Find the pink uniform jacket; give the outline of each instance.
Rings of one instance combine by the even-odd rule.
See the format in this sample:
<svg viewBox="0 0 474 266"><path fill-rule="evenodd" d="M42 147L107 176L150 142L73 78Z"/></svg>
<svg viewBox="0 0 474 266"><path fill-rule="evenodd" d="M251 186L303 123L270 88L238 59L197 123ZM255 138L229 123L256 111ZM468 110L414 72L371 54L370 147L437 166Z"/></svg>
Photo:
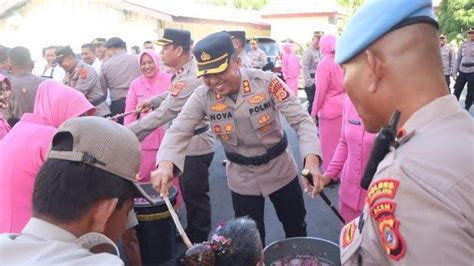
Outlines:
<svg viewBox="0 0 474 266"><path fill-rule="evenodd" d="M46 80L40 84L36 95L33 113L25 113L20 120L5 137L0 143L0 233L20 233L32 214L31 203L35 177L46 158L52 139L57 128L66 120L87 113L92 113L96 110L82 94L74 89L58 83L52 80Z"/></svg>
<svg viewBox="0 0 474 266"><path fill-rule="evenodd" d="M360 187L360 182L371 152L375 138L375 134L368 133L364 128L362 121L353 105L346 95L343 112L343 121L340 139L334 155L325 174L335 180L340 176L341 181L339 191L339 200L346 205L357 211L361 211L364 205L364 200L368 192Z"/></svg>
<svg viewBox="0 0 474 266"><path fill-rule="evenodd" d="M340 136L340 132L342 121L342 114L344 95L343 80L344 76L342 68L334 62L336 39L335 35L324 35L321 39L320 44L320 48L323 58L317 66L315 79L316 85L316 92L313 104L311 115L319 118L319 133L322 151L323 160L322 165L322 170L325 171L335 152Z"/></svg>
<svg viewBox="0 0 474 266"><path fill-rule="evenodd" d="M285 43L283 47L284 54L282 60L282 73L286 83L294 93L297 97L298 83L298 78L300 74L301 65L296 55L292 49L292 43Z"/></svg>
<svg viewBox="0 0 474 266"><path fill-rule="evenodd" d="M332 35L325 35L321 38L320 47L323 57L322 61L318 64L316 72L316 92L313 106L311 114L313 117L317 117L325 119L331 119L342 115L343 104L344 100L344 92L343 83L344 75L341 66L334 62L336 37Z"/></svg>
<svg viewBox="0 0 474 266"><path fill-rule="evenodd" d="M4 117L2 115L0 112L0 139L1 141L10 130L10 127L6 120L2 118Z"/></svg>
<svg viewBox="0 0 474 266"><path fill-rule="evenodd" d="M143 55L144 54L148 54L154 61L156 69L156 73L154 78L146 78L143 74L134 80L131 83L126 100L126 105L125 112L129 112L135 110L138 104L143 101L152 98L158 94L165 93L168 89L171 83L171 74L159 71L159 63L156 54L150 50L144 50L139 57L140 61ZM144 179L140 181L148 181L150 178L150 172L155 169L156 153L164 136L165 131L164 126L162 126L149 135L141 142L142 156L142 160L140 172L140 176ZM124 126L128 125L137 120L137 115L130 115L124 118ZM141 117L147 116L147 113L141 113Z"/></svg>

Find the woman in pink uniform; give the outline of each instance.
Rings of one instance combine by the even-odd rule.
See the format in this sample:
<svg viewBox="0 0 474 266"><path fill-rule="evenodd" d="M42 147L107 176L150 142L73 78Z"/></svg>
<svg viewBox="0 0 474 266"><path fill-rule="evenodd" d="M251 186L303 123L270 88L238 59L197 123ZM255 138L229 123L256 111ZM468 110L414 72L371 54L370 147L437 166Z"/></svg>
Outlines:
<svg viewBox="0 0 474 266"><path fill-rule="evenodd" d="M360 184L362 176L369 158L375 138L375 134L368 133L364 128L362 121L348 96L345 97L343 112L343 122L341 136L335 153L324 175L336 181L340 176L339 199L339 207L341 214L347 222L352 220L359 216L362 210L367 191L361 188Z"/></svg>
<svg viewBox="0 0 474 266"><path fill-rule="evenodd" d="M126 102L125 112L134 111L141 101L149 99L158 94L166 93L171 83L171 74L165 73L160 71L157 56L152 50L144 50L139 57L141 76L132 81L127 95ZM165 133L164 127L160 127L152 133L141 142L142 157L140 171L141 182L150 182L150 174L156 167L156 154L158 150ZM124 124L125 126L130 124L138 119L138 115L130 115L124 118ZM141 113L140 116L143 117L147 115L147 113Z"/></svg>
<svg viewBox="0 0 474 266"><path fill-rule="evenodd" d="M318 65L315 78L316 84L316 92L311 115L317 119L319 123L319 134L323 161L322 168L324 172L333 156L341 134L342 117L342 113L344 98L343 80L344 76L342 68L334 62L336 38L334 35L324 35L320 41L320 49L323 55L323 59Z"/></svg>
<svg viewBox="0 0 474 266"><path fill-rule="evenodd" d="M10 131L10 127L6 120L4 119L2 115L2 111L7 108L10 95L11 91L11 86L8 78L7 77L0 74L0 140Z"/></svg>
<svg viewBox="0 0 474 266"><path fill-rule="evenodd" d="M283 47L284 53L283 55L282 70L283 77L286 83L294 93L297 97L298 93L298 79L300 72L301 66L297 57L293 50L293 43L285 43Z"/></svg>
<svg viewBox="0 0 474 266"><path fill-rule="evenodd" d="M46 159L51 142L57 128L68 119L95 112L95 107L90 104L83 94L74 89L52 80L46 80L39 85L35 100L33 113L25 113L20 120L0 142L0 233L19 233L31 217L31 203L35 176ZM70 192L73 193L73 187Z"/></svg>

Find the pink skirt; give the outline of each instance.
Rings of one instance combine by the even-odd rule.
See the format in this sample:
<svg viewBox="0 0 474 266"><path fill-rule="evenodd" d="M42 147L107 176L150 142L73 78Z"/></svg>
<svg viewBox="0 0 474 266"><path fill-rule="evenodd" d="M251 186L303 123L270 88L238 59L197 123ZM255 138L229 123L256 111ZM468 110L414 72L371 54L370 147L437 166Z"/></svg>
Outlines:
<svg viewBox="0 0 474 266"><path fill-rule="evenodd" d="M298 79L296 78L289 78L285 80L286 84L287 84L294 94L296 96L298 96Z"/></svg>
<svg viewBox="0 0 474 266"><path fill-rule="evenodd" d="M334 154L340 138L341 134L342 116L331 119L319 119L319 135L321 146L323 161L322 168L322 172L325 172Z"/></svg>

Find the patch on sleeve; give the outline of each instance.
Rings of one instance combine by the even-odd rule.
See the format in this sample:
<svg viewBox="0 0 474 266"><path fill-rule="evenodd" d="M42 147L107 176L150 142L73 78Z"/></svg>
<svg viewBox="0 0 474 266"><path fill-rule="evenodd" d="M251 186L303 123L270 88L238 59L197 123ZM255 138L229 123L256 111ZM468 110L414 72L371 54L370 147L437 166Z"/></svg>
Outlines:
<svg viewBox="0 0 474 266"><path fill-rule="evenodd" d="M353 220L352 222L344 226L344 227L342 230L342 248L346 248L347 247L353 242L355 234L357 229L356 220Z"/></svg>
<svg viewBox="0 0 474 266"><path fill-rule="evenodd" d="M82 68L79 74L79 76L82 80L83 79L87 78L88 74L88 72L87 68Z"/></svg>
<svg viewBox="0 0 474 266"><path fill-rule="evenodd" d="M186 82L184 81L177 81L171 88L171 96L176 97L179 95L186 85Z"/></svg>
<svg viewBox="0 0 474 266"><path fill-rule="evenodd" d="M378 180L377 180L373 183L370 186L368 190L367 199L369 206L372 206L375 201L380 198L394 198L399 184L399 181L391 178L386 178Z"/></svg>
<svg viewBox="0 0 474 266"><path fill-rule="evenodd" d="M288 92L284 86L278 79L275 78L270 81L269 88L268 87L269 92L275 96L279 102L281 102L285 100L289 97L289 93Z"/></svg>
<svg viewBox="0 0 474 266"><path fill-rule="evenodd" d="M389 258L393 260L397 261L404 256L406 249L406 245L404 240L400 233L399 228L399 220L395 219L394 215L390 215L381 218L377 221L377 225L378 231L384 250Z"/></svg>
<svg viewBox="0 0 474 266"><path fill-rule="evenodd" d="M370 213L372 217L376 220L378 220L384 217L391 216L393 216L395 212L396 204L395 202L389 201L382 201L375 204L370 209Z"/></svg>

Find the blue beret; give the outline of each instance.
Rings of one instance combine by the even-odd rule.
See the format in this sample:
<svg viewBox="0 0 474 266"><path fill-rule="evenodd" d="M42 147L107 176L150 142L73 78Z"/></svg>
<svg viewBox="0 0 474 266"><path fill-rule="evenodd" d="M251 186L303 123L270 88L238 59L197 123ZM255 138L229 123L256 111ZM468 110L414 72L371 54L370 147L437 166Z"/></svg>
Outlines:
<svg viewBox="0 0 474 266"><path fill-rule="evenodd" d="M438 27L432 8L432 0L368 0L360 8L353 17L338 40L336 46L335 63L342 64L347 62L387 33L393 30L415 23L430 23Z"/></svg>

